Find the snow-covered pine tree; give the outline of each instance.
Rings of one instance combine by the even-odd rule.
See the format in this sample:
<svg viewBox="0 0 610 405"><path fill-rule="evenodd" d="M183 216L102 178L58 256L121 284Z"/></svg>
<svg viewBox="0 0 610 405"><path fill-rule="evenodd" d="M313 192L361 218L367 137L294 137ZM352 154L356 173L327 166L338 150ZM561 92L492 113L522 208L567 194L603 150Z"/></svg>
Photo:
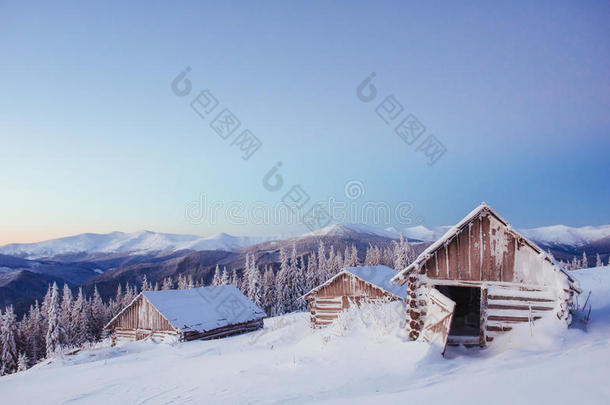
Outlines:
<svg viewBox="0 0 610 405"><path fill-rule="evenodd" d="M353 267L351 255L351 251L349 246L347 246L345 247L344 256L344 266L347 267Z"/></svg>
<svg viewBox="0 0 610 405"><path fill-rule="evenodd" d="M17 372L19 372L27 370L29 363L29 359L26 353L22 352L19 356L18 359Z"/></svg>
<svg viewBox="0 0 610 405"><path fill-rule="evenodd" d="M240 281L239 276L236 269L233 269L231 272L231 279L230 283L237 288L240 289Z"/></svg>
<svg viewBox="0 0 610 405"><path fill-rule="evenodd" d="M64 333L60 320L60 310L57 284L54 282L50 290L50 298L48 304L46 305L47 313L47 321L46 348L46 354L49 358L55 355L61 348L62 336Z"/></svg>
<svg viewBox="0 0 610 405"><path fill-rule="evenodd" d="M364 265L366 266L370 266L373 265L374 258L374 254L372 245L369 242L369 245L366 250L365 257Z"/></svg>
<svg viewBox="0 0 610 405"><path fill-rule="evenodd" d="M17 346L15 336L17 329L16 318L12 306L8 306L5 310L3 314L0 312L0 361L2 374L9 374L17 371L18 363L18 359Z"/></svg>
<svg viewBox="0 0 610 405"><path fill-rule="evenodd" d="M176 287L180 290L183 290L188 288L188 282L186 278L181 273L178 278L178 284L177 282L178 287Z"/></svg>
<svg viewBox="0 0 610 405"><path fill-rule="evenodd" d="M281 306L284 311L280 313L287 313L295 311L299 309L299 304L297 301L300 296L298 291L303 288L300 284L302 279L299 273L296 252L296 248L293 244L293 249L289 263L282 268L282 262L281 264L280 274L278 277L278 281L279 297L281 301Z"/></svg>
<svg viewBox="0 0 610 405"><path fill-rule="evenodd" d="M61 342L63 347L71 347L74 343L74 332L72 329L72 322L71 318L72 312L73 298L71 290L66 283L64 283L60 307L60 322L64 327L64 332L65 332L63 337L64 341Z"/></svg>
<svg viewBox="0 0 610 405"><path fill-rule="evenodd" d="M353 244L352 243L351 250L351 254L352 266L357 266L360 264L360 260L359 260L357 247Z"/></svg>
<svg viewBox="0 0 610 405"><path fill-rule="evenodd" d="M150 284L147 279L147 275L145 273L141 284L141 291L149 291L152 289Z"/></svg>
<svg viewBox="0 0 610 405"><path fill-rule="evenodd" d="M260 273L258 269L253 262L254 258L251 258L250 266L254 266L249 271L248 278L248 297L257 305L262 308L263 304L263 289L261 277Z"/></svg>
<svg viewBox="0 0 610 405"><path fill-rule="evenodd" d="M310 291L306 289L306 270L304 256L299 256L299 264L297 268L297 274L295 278L296 284L296 294L295 309L302 311L307 308L307 304L304 299L300 299L305 293ZM341 259L341 255L339 254L338 258Z"/></svg>
<svg viewBox="0 0 610 405"><path fill-rule="evenodd" d="M274 272L270 266L266 266L265 271L263 275L263 288L262 307L268 316L274 316L275 296L276 298L275 289L276 285Z"/></svg>
<svg viewBox="0 0 610 405"><path fill-rule="evenodd" d="M318 251L318 265L317 267L319 275L320 280L325 280L326 274L326 250L324 242L321 239L319 244Z"/></svg>
<svg viewBox="0 0 610 405"><path fill-rule="evenodd" d="M316 287L319 283L319 276L317 268L316 255L313 251L308 258L308 262L307 269L305 275L305 288L307 292Z"/></svg>
<svg viewBox="0 0 610 405"><path fill-rule="evenodd" d="M599 254L600 253L596 253L596 267L602 267L603 265L601 258Z"/></svg>
<svg viewBox="0 0 610 405"><path fill-rule="evenodd" d="M409 260L409 247L408 242L406 242L404 238L402 233L400 233L400 238L399 243L393 241L394 248L393 255L393 268L398 271L400 271L407 267Z"/></svg>
<svg viewBox="0 0 610 405"><path fill-rule="evenodd" d="M329 251L328 257L326 261L325 276L325 278L323 279L323 283L332 277L338 272L337 265L335 250L334 245L331 245Z"/></svg>
<svg viewBox="0 0 610 405"><path fill-rule="evenodd" d="M195 285L193 277L190 273L187 277L187 289L190 289L195 288Z"/></svg>
<svg viewBox="0 0 610 405"><path fill-rule="evenodd" d="M161 287L162 290L169 290L173 289L173 282L171 278L172 277L165 277L163 281L163 283Z"/></svg>
<svg viewBox="0 0 610 405"><path fill-rule="evenodd" d="M221 285L221 278L219 266L220 265L216 264L212 282L212 286L217 286Z"/></svg>
<svg viewBox="0 0 610 405"><path fill-rule="evenodd" d="M89 326L89 316L88 303L83 293L82 288L79 288L77 297L72 307L72 313L71 317L73 324L71 328L74 332L74 342L75 346L80 346L90 339Z"/></svg>
<svg viewBox="0 0 610 405"><path fill-rule="evenodd" d="M588 268L588 261L586 253L583 250L582 259L582 268L584 269Z"/></svg>
<svg viewBox="0 0 610 405"><path fill-rule="evenodd" d="M28 356L34 363L45 357L45 335L43 327L43 319L38 302L39 301L35 301L35 304L31 306L28 314L27 321L28 324L26 328L27 331L26 336L27 340L26 344L28 353Z"/></svg>
<svg viewBox="0 0 610 405"><path fill-rule="evenodd" d="M221 284L219 285L226 285L230 284L229 275L229 273L225 265L223 268L221 279Z"/></svg>
<svg viewBox="0 0 610 405"><path fill-rule="evenodd" d="M252 270L251 259L250 254L247 253L245 257L245 261L243 273L243 279L241 287L241 290L244 295L249 296L249 292L250 280L251 275L250 274Z"/></svg>
<svg viewBox="0 0 610 405"><path fill-rule="evenodd" d="M288 284L289 262L288 257L283 247L281 247L279 252L280 260L280 269L276 277L276 286L275 313L279 315L287 312L287 296L289 295L287 291L289 287Z"/></svg>
<svg viewBox="0 0 610 405"><path fill-rule="evenodd" d="M333 276L340 272L344 267L344 261L341 252L337 252L335 257L335 261L334 272Z"/></svg>
<svg viewBox="0 0 610 405"><path fill-rule="evenodd" d="M104 327L108 319L107 320L106 308L98 291L96 286L95 286L90 308L90 326L91 336L94 341L99 341L103 338L104 334Z"/></svg>

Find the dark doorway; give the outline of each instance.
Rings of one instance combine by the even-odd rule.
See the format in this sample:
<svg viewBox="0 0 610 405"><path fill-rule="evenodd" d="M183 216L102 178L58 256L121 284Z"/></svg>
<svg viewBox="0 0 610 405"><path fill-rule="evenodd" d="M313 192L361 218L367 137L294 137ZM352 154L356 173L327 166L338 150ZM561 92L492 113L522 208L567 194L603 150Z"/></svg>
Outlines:
<svg viewBox="0 0 610 405"><path fill-rule="evenodd" d="M439 291L456 303L455 310L449 334L449 341L453 343L471 343L478 344L478 340L480 335L480 312L481 288L471 287L435 286ZM471 338L476 337L476 340Z"/></svg>

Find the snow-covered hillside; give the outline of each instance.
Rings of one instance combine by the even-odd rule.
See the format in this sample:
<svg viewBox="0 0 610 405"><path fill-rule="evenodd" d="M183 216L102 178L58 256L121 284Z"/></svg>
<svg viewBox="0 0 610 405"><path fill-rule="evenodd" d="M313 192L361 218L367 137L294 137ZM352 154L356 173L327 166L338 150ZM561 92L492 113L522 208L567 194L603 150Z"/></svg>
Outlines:
<svg viewBox="0 0 610 405"><path fill-rule="evenodd" d="M198 341L181 344L142 342L95 349L40 364L27 371L0 378L0 393L4 403L143 403L150 404L183 403L312 403L440 403L449 401L453 404L540 404L606 404L610 402L610 387L606 382L610 360L610 266L574 272L585 292L591 290L593 309L588 327L567 329L553 325L538 324L504 336L484 350L449 347L446 360L430 350L428 344L407 341L400 326L403 310L394 303L375 313L360 311L347 314L339 325L328 329L313 331L308 327L308 314L295 314L266 320L263 331L214 341Z"/></svg>
<svg viewBox="0 0 610 405"><path fill-rule="evenodd" d="M24 257L31 259L74 253L126 253L141 254L159 251L171 251L187 249L194 250L232 250L274 239L274 237L237 237L223 233L209 237L201 237L193 235L186 235L162 233L146 231L140 231L132 233L114 232L106 234L95 234L91 233L83 234L35 243L21 244L11 244L0 247L0 254Z"/></svg>

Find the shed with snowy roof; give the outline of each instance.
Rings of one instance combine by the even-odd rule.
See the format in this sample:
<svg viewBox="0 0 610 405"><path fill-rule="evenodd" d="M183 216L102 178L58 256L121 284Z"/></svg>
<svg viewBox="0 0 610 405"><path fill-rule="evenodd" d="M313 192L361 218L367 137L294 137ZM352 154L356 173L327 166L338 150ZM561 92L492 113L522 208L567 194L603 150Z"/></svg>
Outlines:
<svg viewBox="0 0 610 405"><path fill-rule="evenodd" d="M113 340L140 340L151 336L159 338L175 337L183 341L198 339L214 339L247 332L262 328L266 313L232 285L223 285L180 290L143 291L128 305L107 324L105 328L110 331Z"/></svg>
<svg viewBox="0 0 610 405"><path fill-rule="evenodd" d="M302 297L308 302L311 315L311 326L317 328L327 326L335 320L341 311L347 309L353 304L358 305L363 302L376 302L404 300L407 288L389 281L397 274L395 270L384 265L375 266L351 267L346 268L324 283L310 291Z"/></svg>
<svg viewBox="0 0 610 405"><path fill-rule="evenodd" d="M517 232L487 204L482 203L425 250L408 266L393 278L394 282L408 287L407 296L407 327L412 340L422 337L425 341L438 343L444 349L447 343L484 345L498 335L513 328L515 324L534 321L547 316L570 323L573 304L573 295L580 292L577 282L555 262L553 258Z"/></svg>

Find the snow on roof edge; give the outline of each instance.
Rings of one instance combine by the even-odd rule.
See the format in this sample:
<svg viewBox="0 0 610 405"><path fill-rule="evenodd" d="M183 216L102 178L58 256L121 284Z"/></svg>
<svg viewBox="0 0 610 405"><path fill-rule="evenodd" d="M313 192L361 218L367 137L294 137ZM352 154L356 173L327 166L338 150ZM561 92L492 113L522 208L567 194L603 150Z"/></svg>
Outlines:
<svg viewBox="0 0 610 405"><path fill-rule="evenodd" d="M395 271L388 266L382 265L378 266L365 266L347 267L329 279L325 282L312 289L308 292L300 297L298 298L306 300L308 296L318 291L324 287L332 283L338 277L343 274L349 274L363 281L364 282L382 290L401 299L405 298L404 296L400 296L393 291L390 291L382 285L372 282L363 278L349 269L356 269L369 267L370 268L379 267L383 267ZM393 277L386 281L390 283L396 284L396 286L400 288L400 285L392 281Z"/></svg>
<svg viewBox="0 0 610 405"><path fill-rule="evenodd" d="M419 268L422 263L429 259L430 255L458 233L461 229L483 211L486 210L497 218L501 222L512 232L517 235L541 254L554 266L555 270L563 274L568 280L570 284L576 291L580 291L577 281L566 272L558 263L555 259L533 242L518 232L501 216L490 206L483 202L474 209L455 225L448 229L446 233L422 252L412 263L398 273L391 281L403 285L406 283L405 276L416 268Z"/></svg>

